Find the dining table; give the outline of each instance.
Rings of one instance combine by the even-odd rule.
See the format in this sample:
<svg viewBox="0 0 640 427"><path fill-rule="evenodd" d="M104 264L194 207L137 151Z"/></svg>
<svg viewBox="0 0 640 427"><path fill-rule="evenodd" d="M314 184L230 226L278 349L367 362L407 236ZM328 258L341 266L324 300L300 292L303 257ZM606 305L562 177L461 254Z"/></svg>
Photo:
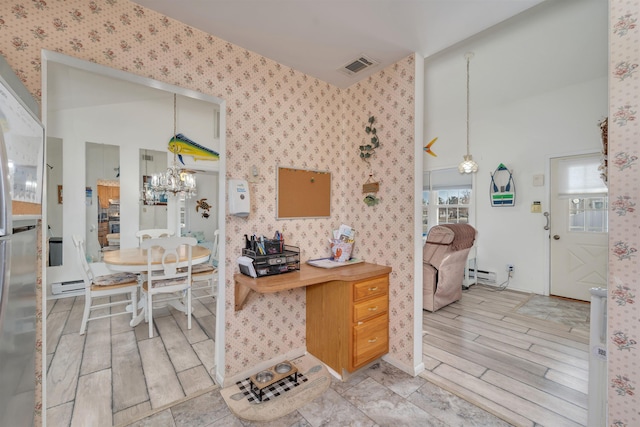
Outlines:
<svg viewBox="0 0 640 427"><path fill-rule="evenodd" d="M126 248L107 251L103 253L103 261L108 269L118 272L126 272L138 274L140 278L138 282L142 283L148 271L148 261L147 250L137 247L132 248ZM192 265L204 263L208 261L211 254L211 249L197 245L192 247ZM133 327L137 326L145 317L146 309L146 298L141 298L138 305L141 309L137 316L136 315L129 324ZM162 270L162 250L153 250L152 257L151 270ZM186 246L182 245L178 250L178 268L188 266L188 257ZM175 300L167 303L178 310L186 313L186 306L181 301ZM128 311L132 311L132 306L127 306Z"/></svg>

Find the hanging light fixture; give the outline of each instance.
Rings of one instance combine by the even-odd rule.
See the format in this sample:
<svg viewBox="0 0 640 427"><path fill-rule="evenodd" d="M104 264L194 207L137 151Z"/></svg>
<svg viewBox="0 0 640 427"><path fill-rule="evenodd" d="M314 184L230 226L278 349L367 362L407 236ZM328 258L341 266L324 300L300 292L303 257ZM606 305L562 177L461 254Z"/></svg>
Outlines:
<svg viewBox="0 0 640 427"><path fill-rule="evenodd" d="M468 52L465 54L466 64L466 92L467 96L466 100L467 108L466 112L467 116L466 123L466 154L463 161L458 167L459 173L473 173L477 172L478 168L477 162L473 161L472 156L469 149L469 122L470 100L469 77L469 64L472 57L473 59L474 53L472 52Z"/></svg>
<svg viewBox="0 0 640 427"><path fill-rule="evenodd" d="M177 151L171 150L173 153L173 164L163 173L154 173L151 177L151 182L145 184L144 193L147 200L153 204L166 199L167 196L177 196L181 198L190 198L196 194L196 183L195 172L191 170L180 168L177 161ZM174 127L173 138L176 138L177 132L177 97L174 93Z"/></svg>

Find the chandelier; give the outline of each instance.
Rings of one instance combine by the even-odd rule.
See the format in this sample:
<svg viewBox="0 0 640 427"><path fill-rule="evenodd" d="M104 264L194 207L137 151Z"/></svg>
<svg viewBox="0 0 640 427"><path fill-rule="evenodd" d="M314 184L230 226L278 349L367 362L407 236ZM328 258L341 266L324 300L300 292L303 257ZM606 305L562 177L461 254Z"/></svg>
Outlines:
<svg viewBox="0 0 640 427"><path fill-rule="evenodd" d="M191 170L180 168L177 161L177 149L173 149L173 163L164 173L155 173L151 176L150 181L145 182L143 186L143 200L148 204L153 204L166 202L167 196L180 197L181 199L190 198L196 194L196 183L195 172ZM174 94L174 130L172 139L176 138L177 133L176 129L177 125L177 105L176 94Z"/></svg>
<svg viewBox="0 0 640 427"><path fill-rule="evenodd" d="M470 103L469 74L469 67L470 59L474 56L473 52L468 52L465 54L466 64L466 101L467 107L466 112L467 116L466 125L466 154L463 158L463 162L459 163L458 169L460 173L473 173L477 172L478 168L477 162L473 161L472 156L469 149L469 113L470 109L469 107Z"/></svg>

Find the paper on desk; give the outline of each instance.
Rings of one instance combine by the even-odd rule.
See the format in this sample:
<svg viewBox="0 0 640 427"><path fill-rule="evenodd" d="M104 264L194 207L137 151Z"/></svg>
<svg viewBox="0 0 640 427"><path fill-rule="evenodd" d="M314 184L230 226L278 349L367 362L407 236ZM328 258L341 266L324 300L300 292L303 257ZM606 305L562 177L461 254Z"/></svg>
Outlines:
<svg viewBox="0 0 640 427"><path fill-rule="evenodd" d="M323 258L321 259L307 260L308 264L316 267L325 268L333 268L355 264L363 262L363 260L361 259L352 258L347 261L342 262L338 262L333 260L329 258Z"/></svg>

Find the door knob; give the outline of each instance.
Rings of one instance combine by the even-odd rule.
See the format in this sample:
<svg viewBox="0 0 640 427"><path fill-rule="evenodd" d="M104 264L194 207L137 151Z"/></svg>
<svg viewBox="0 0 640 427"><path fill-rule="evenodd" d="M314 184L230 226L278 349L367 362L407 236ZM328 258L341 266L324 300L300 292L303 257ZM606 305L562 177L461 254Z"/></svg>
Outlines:
<svg viewBox="0 0 640 427"><path fill-rule="evenodd" d="M559 240L560 238L560 236L556 234L556 235L553 236L554 241L555 240Z"/></svg>

